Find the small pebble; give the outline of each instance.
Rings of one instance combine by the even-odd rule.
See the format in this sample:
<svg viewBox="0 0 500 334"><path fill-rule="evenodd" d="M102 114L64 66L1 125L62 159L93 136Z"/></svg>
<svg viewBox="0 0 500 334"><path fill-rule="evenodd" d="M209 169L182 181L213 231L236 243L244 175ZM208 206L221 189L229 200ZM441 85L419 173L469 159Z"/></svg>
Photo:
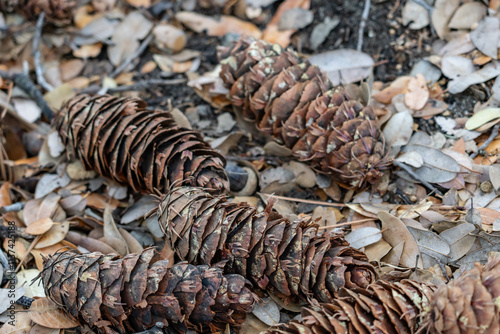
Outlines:
<svg viewBox="0 0 500 334"><path fill-rule="evenodd" d="M481 191L483 191L485 193L491 193L493 190L493 186L491 182L489 181L485 181L481 183L480 186Z"/></svg>

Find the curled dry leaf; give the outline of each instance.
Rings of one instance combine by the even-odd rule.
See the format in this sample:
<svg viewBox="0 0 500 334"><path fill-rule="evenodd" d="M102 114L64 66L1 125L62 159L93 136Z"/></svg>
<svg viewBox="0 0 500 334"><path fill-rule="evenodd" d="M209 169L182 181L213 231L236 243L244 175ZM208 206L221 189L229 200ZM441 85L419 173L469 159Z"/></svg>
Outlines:
<svg viewBox="0 0 500 334"><path fill-rule="evenodd" d="M63 311L58 308L57 304L44 297L35 300L31 305L28 313L31 320L36 323L45 327L62 329L69 328L77 327L79 324L67 316Z"/></svg>
<svg viewBox="0 0 500 334"><path fill-rule="evenodd" d="M402 76L393 81L389 86L378 92L372 95L376 100L385 104L390 104L393 98L397 95L404 93L409 82L413 78L409 76Z"/></svg>
<svg viewBox="0 0 500 334"><path fill-rule="evenodd" d="M37 249L48 247L56 244L62 241L66 236L69 230L70 225L71 224L67 221L60 223L56 223L45 233L41 237L35 247Z"/></svg>
<svg viewBox="0 0 500 334"><path fill-rule="evenodd" d="M50 218L55 212L58 206L58 203L61 197L58 194L51 193L41 199L35 199L27 201L25 205L23 213L24 215L24 223L28 226L32 223L43 218Z"/></svg>
<svg viewBox="0 0 500 334"><path fill-rule="evenodd" d="M417 256L421 254L417 243L405 224L398 218L384 211L379 211L378 216L382 223L383 237L391 246L395 247L403 242L404 244L401 250L401 255L399 264L409 268L414 267L417 262ZM422 262L419 258L418 265L422 269Z"/></svg>

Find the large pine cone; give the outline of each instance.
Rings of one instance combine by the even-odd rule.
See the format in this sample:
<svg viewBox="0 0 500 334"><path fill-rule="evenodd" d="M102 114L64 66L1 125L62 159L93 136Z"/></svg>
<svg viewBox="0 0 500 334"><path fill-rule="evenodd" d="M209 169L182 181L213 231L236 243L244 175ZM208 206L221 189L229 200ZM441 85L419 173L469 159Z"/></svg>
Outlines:
<svg viewBox="0 0 500 334"><path fill-rule="evenodd" d="M448 284L437 288L429 284L419 283L409 280L404 280L398 283L376 282L366 289L342 290L341 297L331 303L318 305L302 310L302 321L293 321L270 330L266 333L296 334L317 333L356 334L361 333L389 333L408 334L412 333L441 334L498 334L500 330L500 258L492 258L484 267L479 265Z"/></svg>
<svg viewBox="0 0 500 334"><path fill-rule="evenodd" d="M370 106L366 107L350 98L342 87L333 87L326 74L317 67L302 59L293 51L260 40L256 41L243 37L232 47L220 49L219 57L222 61L221 77L230 90L230 97L234 106L240 108L244 117L254 122L261 131L273 136L276 141L292 149L294 155L301 160L310 162L324 173L329 173L345 184L351 187L363 187L366 183L376 184L383 174L381 170L387 168L388 161L384 157L384 142L373 110Z"/></svg>
<svg viewBox="0 0 500 334"><path fill-rule="evenodd" d="M190 328L200 331L225 330L226 324L237 325L241 324L252 307L255 300L253 293L246 287L246 280L240 275L222 275L222 270L214 267L178 264L167 270L167 260L156 260L154 248L149 248L138 254L130 254L122 258L115 255L106 255L94 253L80 255L69 251L55 254L46 262L41 275L47 296L65 310L68 315L90 330L108 334L117 333L130 333L147 330L159 322L164 324L166 332L185 332Z"/></svg>
<svg viewBox="0 0 500 334"><path fill-rule="evenodd" d="M222 192L228 189L228 180L224 170L225 158L210 147L197 131L177 127L169 112L157 110L153 111L146 109L147 103L139 99L114 97L109 95L92 96L86 95L78 95L66 103L55 119L54 123L69 153L81 160L87 169L92 169L123 184L128 184L137 192L167 193L172 185L184 184L212 189L217 192Z"/></svg>
<svg viewBox="0 0 500 334"><path fill-rule="evenodd" d="M183 188L175 190L164 199L160 207L160 224L166 233L167 239L179 258L194 264L212 264L225 260L225 273L240 273L261 289L268 288L285 299L290 299L314 297L323 302L333 301L341 287L364 288L375 280L376 276L375 270L363 253L351 247L340 233L326 233L320 236L316 225L306 222L292 222L272 210L272 204L268 205L264 212L258 213L256 208L244 203L237 204L228 202L226 196L213 196L203 190L195 188Z"/></svg>

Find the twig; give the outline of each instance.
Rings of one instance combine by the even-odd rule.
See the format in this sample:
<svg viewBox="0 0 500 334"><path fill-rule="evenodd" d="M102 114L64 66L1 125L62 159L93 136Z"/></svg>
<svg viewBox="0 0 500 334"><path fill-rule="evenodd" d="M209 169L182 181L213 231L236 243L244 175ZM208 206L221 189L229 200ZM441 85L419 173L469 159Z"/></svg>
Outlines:
<svg viewBox="0 0 500 334"><path fill-rule="evenodd" d="M479 151L485 149L495 138L499 133L500 124L496 124L492 129L492 131L488 139L482 144L478 147L478 152L471 154L470 158L473 159L479 154Z"/></svg>
<svg viewBox="0 0 500 334"><path fill-rule="evenodd" d="M150 33L143 41L137 50L123 61L108 77L113 78L120 74L131 62L142 54L145 50L151 41L154 35ZM109 88L108 91L110 90Z"/></svg>
<svg viewBox="0 0 500 334"><path fill-rule="evenodd" d="M351 225L367 222L374 221L377 219L373 218L368 218L366 219L356 220L354 221L331 225L318 227L318 230L329 229L334 228Z"/></svg>
<svg viewBox="0 0 500 334"><path fill-rule="evenodd" d="M394 165L403 169L404 170L411 176L420 182L426 187L430 190L437 193L438 195L443 196L443 195L438 189L433 186L428 182L424 180L413 171L406 165L398 161L394 160L393 161L393 165Z"/></svg>
<svg viewBox="0 0 500 334"><path fill-rule="evenodd" d="M258 193L264 195L278 199L283 200L297 202L311 204L315 204L325 206L340 207L344 207L348 206L346 204L338 203L332 203L320 201L303 199L295 198L288 197L275 195L264 193Z"/></svg>
<svg viewBox="0 0 500 334"><path fill-rule="evenodd" d="M361 51L362 49L364 35L364 31L370 10L371 2L370 0L365 0L365 3L360 23L358 34L358 38L357 51Z"/></svg>
<svg viewBox="0 0 500 334"><path fill-rule="evenodd" d="M169 85L175 85L187 82L187 79L182 78L180 79L173 79L169 80L157 79L152 79L135 82L133 85L120 86L113 88L108 88L107 91L109 93L115 93L119 92L140 90L148 88L156 85L160 86ZM80 91L80 93L92 94L97 92L102 88L99 86L92 86L87 88Z"/></svg>
<svg viewBox="0 0 500 334"><path fill-rule="evenodd" d="M43 75L43 69L41 63L41 57L39 49L39 44L41 37L42 30L45 16L45 12L41 12L39 17L37 21L35 34L33 40L33 54L35 69L36 74L38 83L47 91L51 91L55 88L48 83L46 81Z"/></svg>
<svg viewBox="0 0 500 334"><path fill-rule="evenodd" d="M19 202L9 205L0 207L0 215L2 215L8 212L17 212L22 210L24 206L25 202Z"/></svg>
<svg viewBox="0 0 500 334"><path fill-rule="evenodd" d="M53 112L43 97L42 93L38 90L33 82L28 75L21 73L13 73L2 71L0 71L0 77L12 80L14 83L16 85L30 96L41 109L46 118L51 122L54 116Z"/></svg>

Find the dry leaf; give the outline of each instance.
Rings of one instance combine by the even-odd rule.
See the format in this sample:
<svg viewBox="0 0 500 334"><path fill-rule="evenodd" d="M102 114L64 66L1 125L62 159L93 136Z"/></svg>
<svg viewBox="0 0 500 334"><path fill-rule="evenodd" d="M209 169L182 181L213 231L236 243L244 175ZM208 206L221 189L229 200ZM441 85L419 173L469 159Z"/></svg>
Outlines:
<svg viewBox="0 0 500 334"><path fill-rule="evenodd" d="M473 25L479 22L485 17L487 10L486 6L479 2L472 1L472 2L465 3L458 8L451 19L449 24L449 28L456 29L471 29Z"/></svg>
<svg viewBox="0 0 500 334"><path fill-rule="evenodd" d="M408 76L402 76L393 81L389 86L378 92L372 95L374 98L380 102L387 104L390 104L393 98L397 95L401 94L405 92L409 81L413 79L412 77Z"/></svg>
<svg viewBox="0 0 500 334"><path fill-rule="evenodd" d="M327 73L330 79L334 85L342 84L346 84L359 81L367 77L371 72L374 62L370 55L362 52L350 49L340 49L338 50L328 51L317 54L308 58L311 63L318 66Z"/></svg>
<svg viewBox="0 0 500 334"><path fill-rule="evenodd" d="M310 0L284 0L279 6L274 15L267 25L263 33L262 38L264 40L274 44L278 44L283 47L287 47L290 43L290 39L293 33L297 30L293 29L281 31L279 29L279 24L283 15L291 9L296 8L301 8L306 10L310 8Z"/></svg>
<svg viewBox="0 0 500 334"><path fill-rule="evenodd" d="M32 303L28 313L31 320L36 323L45 327L52 328L56 328L60 329L71 328L79 326L79 324L73 320L61 310L58 307L55 303L44 297L37 299Z"/></svg>
<svg viewBox="0 0 500 334"><path fill-rule="evenodd" d="M97 43L89 45L83 45L77 49L74 49L72 53L75 57L84 59L97 57L100 53L102 49L103 44L100 42Z"/></svg>
<svg viewBox="0 0 500 334"><path fill-rule="evenodd" d="M42 199L35 199L27 201L24 208L23 212L24 216L23 216L26 226L28 226L32 223L40 219L45 218L50 218L55 212L58 206L58 203L61 197L53 193L51 193Z"/></svg>
<svg viewBox="0 0 500 334"><path fill-rule="evenodd" d="M370 261L374 261L379 262L382 258L388 254L388 253L392 248L390 244L388 243L383 239L382 239L377 242L370 245L366 246L364 251Z"/></svg>
<svg viewBox="0 0 500 334"><path fill-rule="evenodd" d="M31 223L25 230L25 232L34 235L39 235L43 234L49 230L54 224L54 223L51 218L47 217L43 218Z"/></svg>
<svg viewBox="0 0 500 334"><path fill-rule="evenodd" d="M69 231L70 223L66 221L61 223L55 223L39 240L35 248L39 249L51 246L63 241Z"/></svg>
<svg viewBox="0 0 500 334"><path fill-rule="evenodd" d="M449 30L448 24L451 18L455 11L458 7L460 2L459 0L436 0L434 4L434 9L432 12L431 18L432 24L436 32L440 39L444 39Z"/></svg>
<svg viewBox="0 0 500 334"><path fill-rule="evenodd" d="M496 121L490 126L493 126L500 117L500 108L486 108L477 112L472 116L468 119L465 125L465 129L469 130L473 130L483 126L493 121Z"/></svg>
<svg viewBox="0 0 500 334"><path fill-rule="evenodd" d="M423 108L427 102L429 97L429 93L424 76L421 74L417 74L415 78L413 78L408 82L407 89L408 91L405 95L405 103L407 107L413 110L419 110Z"/></svg>
<svg viewBox="0 0 500 334"><path fill-rule="evenodd" d="M481 52L490 57L497 60L498 44L500 36L500 19L496 17L486 17L481 21L476 29L470 33L471 40L474 44Z"/></svg>
<svg viewBox="0 0 500 334"><path fill-rule="evenodd" d="M105 242L116 250L120 255L124 256L130 253L126 242L119 231L112 216L111 208L107 207L104 211L103 219L104 221L104 238L106 239L101 238L100 240Z"/></svg>
<svg viewBox="0 0 500 334"><path fill-rule="evenodd" d="M450 81L447 87L448 91L453 94L460 93L462 92L470 86L475 84L482 83L493 78L497 77L500 73L500 63L496 61L487 64L481 69L472 73Z"/></svg>
<svg viewBox="0 0 500 334"><path fill-rule="evenodd" d="M272 326L277 325L280 321L280 312L277 304L271 298L267 297L268 298L263 298L256 303L252 312L252 314L268 326Z"/></svg>
<svg viewBox="0 0 500 334"><path fill-rule="evenodd" d="M444 75L450 79L454 79L459 78L472 73L476 70L474 65L471 59L461 56L444 56L441 61L441 69Z"/></svg>
<svg viewBox="0 0 500 334"><path fill-rule="evenodd" d="M134 53L139 46L139 41L145 38L153 26L153 23L137 10L129 13L117 27L111 39L112 45L108 46L107 53L110 61L113 65L117 66Z"/></svg>
<svg viewBox="0 0 500 334"><path fill-rule="evenodd" d="M422 6L411 0L407 1L402 11L402 22L405 27L409 24L409 28L413 30L417 30L423 28L429 24L429 14L427 10Z"/></svg>
<svg viewBox="0 0 500 334"><path fill-rule="evenodd" d="M216 20L211 17L192 12L182 11L175 15L176 19L192 30L199 33L205 31L210 36L222 36L229 32L260 38L262 34L260 30L252 23L243 21L235 17L223 15L219 21Z"/></svg>
<svg viewBox="0 0 500 334"><path fill-rule="evenodd" d="M378 216L382 223L382 232L384 240L394 247L403 242L401 257L399 264L409 268L413 268L417 262L417 257L420 253L418 245L406 226L400 219L384 211L379 211ZM418 261L418 266L422 269L422 262L420 258Z"/></svg>
<svg viewBox="0 0 500 334"><path fill-rule="evenodd" d="M69 231L64 239L91 252L100 252L104 254L111 254L116 252L112 247L101 241L88 237L84 236L78 232Z"/></svg>
<svg viewBox="0 0 500 334"><path fill-rule="evenodd" d="M375 243L382 239L382 234L379 228L373 227L362 227L351 232L345 236L346 240L350 243L350 246L355 248L360 249L364 247Z"/></svg>

